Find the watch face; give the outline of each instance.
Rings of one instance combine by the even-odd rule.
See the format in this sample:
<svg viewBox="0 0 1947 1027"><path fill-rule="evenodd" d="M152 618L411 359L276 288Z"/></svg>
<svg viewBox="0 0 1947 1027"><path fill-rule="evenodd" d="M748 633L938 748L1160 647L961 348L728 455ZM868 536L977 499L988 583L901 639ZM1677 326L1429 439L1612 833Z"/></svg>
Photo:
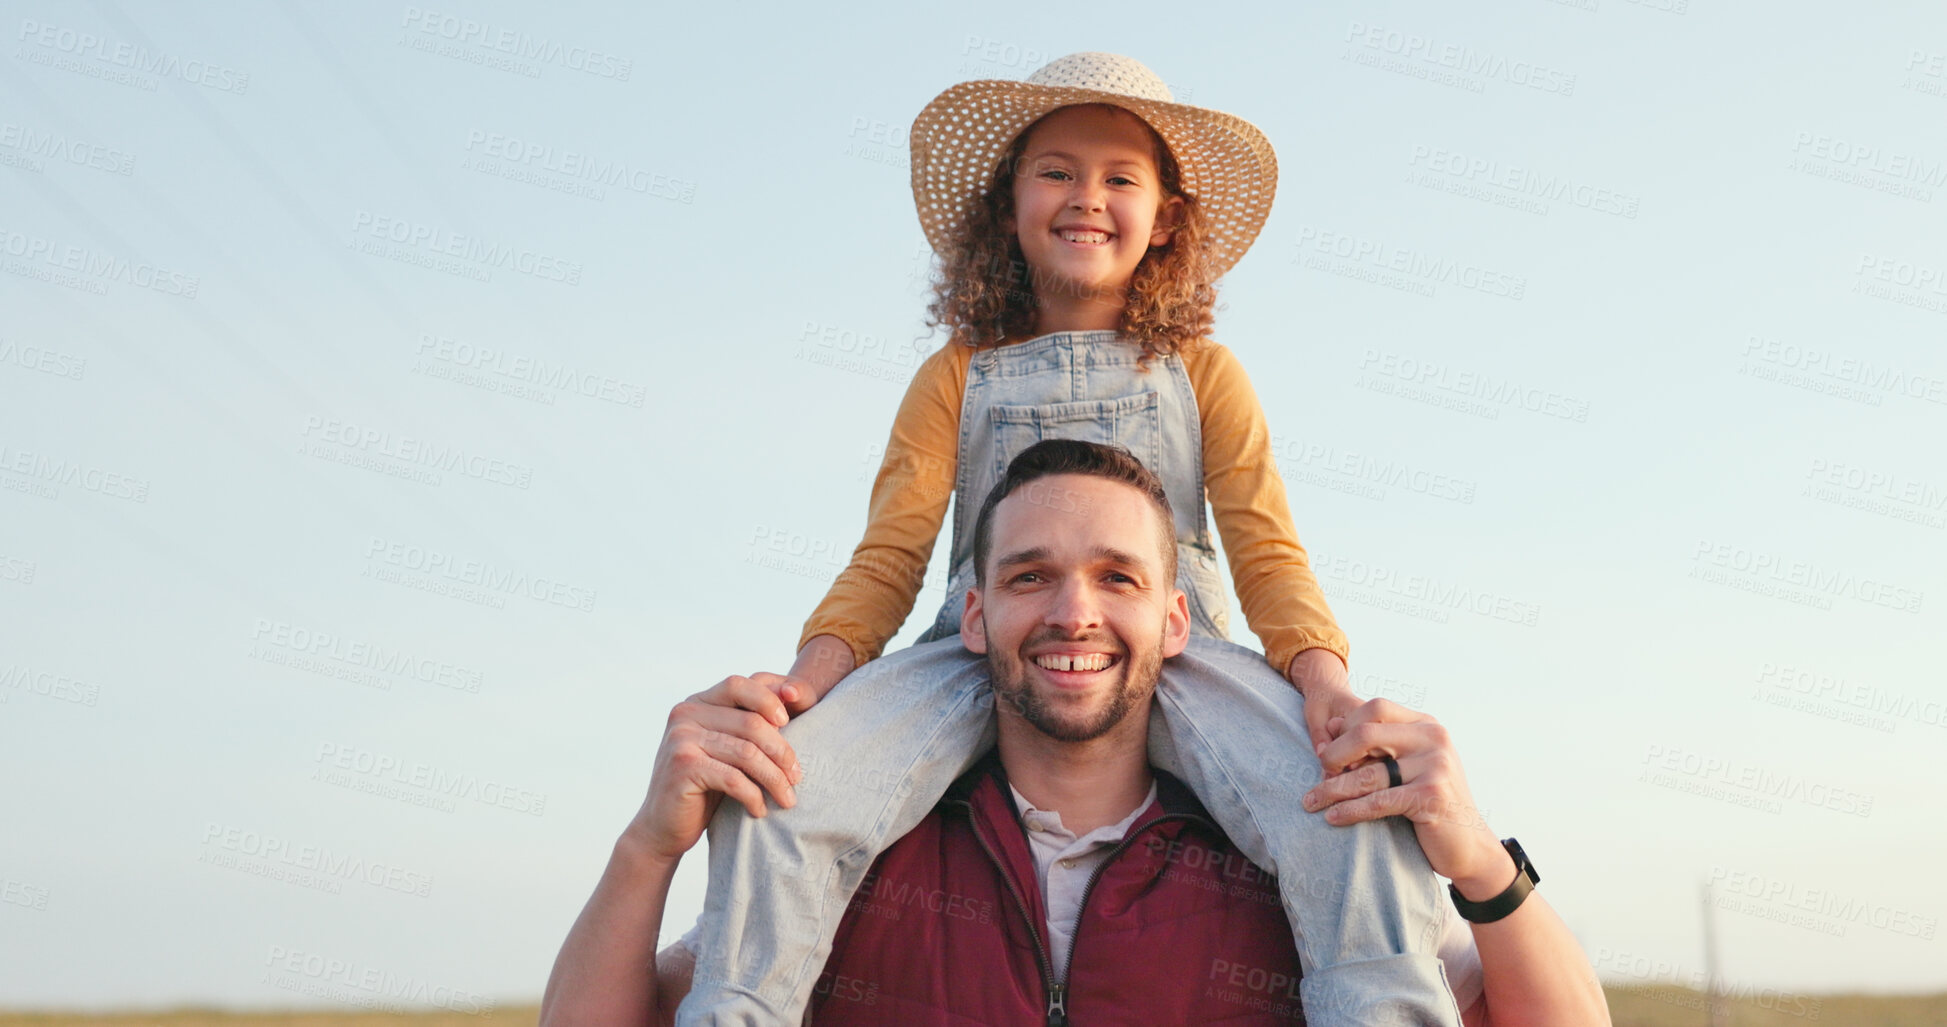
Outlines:
<svg viewBox="0 0 1947 1027"><path fill-rule="evenodd" d="M1517 864L1526 874L1532 884L1539 884L1539 875L1534 865L1516 839L1509 837L1503 841L1504 847Z"/></svg>

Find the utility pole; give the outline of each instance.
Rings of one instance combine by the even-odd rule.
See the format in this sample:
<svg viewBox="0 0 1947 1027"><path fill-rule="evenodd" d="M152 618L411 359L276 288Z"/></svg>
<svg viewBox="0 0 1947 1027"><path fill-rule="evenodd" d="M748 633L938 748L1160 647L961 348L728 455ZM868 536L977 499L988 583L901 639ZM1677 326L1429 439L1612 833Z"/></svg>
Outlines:
<svg viewBox="0 0 1947 1027"><path fill-rule="evenodd" d="M1708 1027L1730 1027L1730 1011L1723 1000L1716 926L1716 910L1711 882L1706 879L1703 890L1706 985L1707 991Z"/></svg>

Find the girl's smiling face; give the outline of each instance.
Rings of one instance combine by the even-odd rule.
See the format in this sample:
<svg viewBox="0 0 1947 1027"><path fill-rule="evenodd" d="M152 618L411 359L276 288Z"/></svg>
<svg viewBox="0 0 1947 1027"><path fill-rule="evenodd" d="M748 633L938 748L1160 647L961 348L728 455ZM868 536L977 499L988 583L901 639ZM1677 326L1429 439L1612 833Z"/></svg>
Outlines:
<svg viewBox="0 0 1947 1027"><path fill-rule="evenodd" d="M1168 244L1173 216L1183 200L1164 196L1157 162L1156 141L1146 123L1128 110L1094 103L1061 108L1044 117L1030 131L1013 177L1014 213L1003 226L1016 236L1029 267L1043 331L1074 330L1098 326L1107 312L1119 313L1135 270L1150 247Z"/></svg>

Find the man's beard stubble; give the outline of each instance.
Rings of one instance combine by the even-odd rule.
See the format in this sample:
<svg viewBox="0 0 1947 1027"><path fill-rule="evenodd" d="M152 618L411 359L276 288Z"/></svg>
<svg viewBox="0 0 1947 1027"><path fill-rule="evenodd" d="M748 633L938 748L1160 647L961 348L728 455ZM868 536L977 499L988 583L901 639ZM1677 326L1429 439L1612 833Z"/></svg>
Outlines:
<svg viewBox="0 0 1947 1027"><path fill-rule="evenodd" d="M1027 662L1019 658L1019 653L990 650L989 659L992 686L1004 714L1011 710L1048 738L1063 742L1086 742L1101 737L1122 722L1140 699L1152 692L1160 675L1161 645L1124 654L1121 678L1109 701L1085 721L1065 720L1048 705L1028 680ZM1031 636L1021 647L1051 642L1109 642L1108 649L1121 648L1101 635L1070 638L1055 636Z"/></svg>

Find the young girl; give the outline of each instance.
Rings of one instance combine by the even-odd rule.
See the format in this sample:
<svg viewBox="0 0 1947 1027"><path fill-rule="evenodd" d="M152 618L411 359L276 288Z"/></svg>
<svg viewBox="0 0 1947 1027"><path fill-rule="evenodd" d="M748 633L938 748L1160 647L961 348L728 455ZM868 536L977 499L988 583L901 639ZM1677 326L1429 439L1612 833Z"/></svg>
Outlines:
<svg viewBox="0 0 1947 1027"><path fill-rule="evenodd" d="M929 324L949 326L952 340L917 370L891 431L862 543L804 629L791 677L799 691L786 734L805 770L795 805L753 820L739 803L722 803L710 826L710 876L693 990L681 1008L679 1023L797 1023L825 962L841 915L876 856L918 822L954 780L993 744L995 712L983 658L967 652L956 634L972 574L973 525L982 501L1016 453L1047 436L1122 444L1162 478L1175 512L1180 574L1194 620L1190 648L1164 665L1151 741L1151 761L1188 783L1242 851L1276 877L1302 956L1304 1009L1313 1027L1368 1022L1381 1009L1396 1022L1458 1024L1458 1013L1433 955L1446 900L1403 820L1335 827L1299 808L1299 796L1322 777L1314 751L1328 720L1357 706L1345 683L1345 645L1294 532L1261 407L1234 355L1208 339L1215 280L1239 260L1261 229L1276 187L1276 158L1259 130L1236 116L1172 102L1167 87L1139 62L1115 55L1083 52L1053 61L1026 81L972 81L946 90L922 111L912 128L913 188L922 224L943 265ZM879 658L913 606L951 495L954 523L948 598L917 645ZM1265 654L1227 641L1227 612L1205 513L1206 499L1223 536L1240 602Z"/></svg>

